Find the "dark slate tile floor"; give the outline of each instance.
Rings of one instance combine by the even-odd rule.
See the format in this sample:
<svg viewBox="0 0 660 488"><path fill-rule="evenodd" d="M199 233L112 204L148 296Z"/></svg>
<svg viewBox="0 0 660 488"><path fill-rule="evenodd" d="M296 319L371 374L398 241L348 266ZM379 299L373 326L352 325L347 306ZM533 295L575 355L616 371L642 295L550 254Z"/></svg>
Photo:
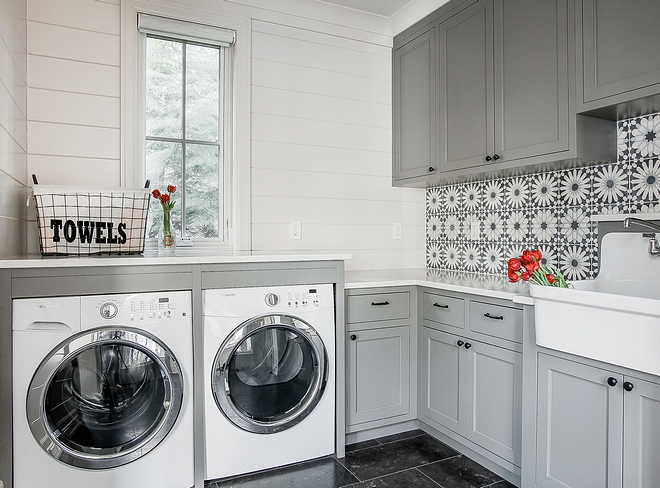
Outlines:
<svg viewBox="0 0 660 488"><path fill-rule="evenodd" d="M204 488L439 488L513 488L512 484L420 430L403 433L358 443L347 446L345 457L338 459L332 456L232 478L206 482Z"/></svg>

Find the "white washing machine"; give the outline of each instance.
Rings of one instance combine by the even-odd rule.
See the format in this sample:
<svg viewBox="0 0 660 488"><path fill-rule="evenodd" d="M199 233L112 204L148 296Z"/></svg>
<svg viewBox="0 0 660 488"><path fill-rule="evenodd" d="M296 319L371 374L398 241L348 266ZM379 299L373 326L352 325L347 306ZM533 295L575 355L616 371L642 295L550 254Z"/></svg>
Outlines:
<svg viewBox="0 0 660 488"><path fill-rule="evenodd" d="M261 287L238 289L215 289L203 291L203 316L205 405L205 480L211 480L255 471L333 454L335 443L335 309L332 283L306 286Z"/></svg>
<svg viewBox="0 0 660 488"><path fill-rule="evenodd" d="M184 488L194 486L192 378L193 364L192 345L191 292L172 292L32 299L14 299L13 304L13 370L14 488L31 488L42 486L53 488L112 488L134 486Z"/></svg>

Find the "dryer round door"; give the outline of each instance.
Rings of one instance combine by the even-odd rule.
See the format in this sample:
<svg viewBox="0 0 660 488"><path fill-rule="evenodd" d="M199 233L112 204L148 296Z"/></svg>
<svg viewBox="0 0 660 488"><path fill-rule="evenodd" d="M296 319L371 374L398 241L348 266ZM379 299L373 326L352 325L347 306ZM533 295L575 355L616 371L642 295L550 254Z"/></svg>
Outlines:
<svg viewBox="0 0 660 488"><path fill-rule="evenodd" d="M227 419L240 428L253 433L270 434L291 428L311 413L322 397L328 379L328 366L327 355L323 342L314 328L300 318L281 314L271 314L253 318L238 326L223 343L216 354L211 375L211 387L216 403Z"/></svg>
<svg viewBox="0 0 660 488"><path fill-rule="evenodd" d="M177 361L172 352L156 338L144 331L126 327L105 327L82 332L62 343L43 360L32 379L27 399L27 417L33 436L47 453L63 463L86 469L103 469L124 465L141 457L157 446L167 435L175 423L181 408L183 397L183 378Z"/></svg>

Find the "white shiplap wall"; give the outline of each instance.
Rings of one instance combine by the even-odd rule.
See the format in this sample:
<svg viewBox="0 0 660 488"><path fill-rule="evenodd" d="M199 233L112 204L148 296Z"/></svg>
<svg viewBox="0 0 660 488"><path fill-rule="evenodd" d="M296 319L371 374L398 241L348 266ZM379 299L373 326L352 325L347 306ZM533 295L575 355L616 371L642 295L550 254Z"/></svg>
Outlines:
<svg viewBox="0 0 660 488"><path fill-rule="evenodd" d="M346 265L348 269L424 267L425 223L424 190L391 188L391 83L389 46L364 40L372 36L347 28L327 27L332 34L315 32L306 21L260 8L242 7L218 1L215 8L230 8L232 15L246 15L253 20L251 75L251 184L252 248L257 251L281 251L298 250L351 253L355 258ZM28 0L28 125L29 137L28 174L35 172L43 183L120 185L120 102L121 16L119 0ZM302 240L289 240L289 221L302 221ZM403 223L403 240L392 240L393 222Z"/></svg>
<svg viewBox="0 0 660 488"><path fill-rule="evenodd" d="M27 77L26 48L27 44L26 22L27 0L0 0L0 237L0 257L9 257L26 251L27 185L26 157L27 145L26 121L27 111L26 83Z"/></svg>
<svg viewBox="0 0 660 488"><path fill-rule="evenodd" d="M29 140L28 171L36 174L42 183L55 184L89 184L94 181L105 186L120 186L120 7L119 2L103 2L95 0L28 0L28 124Z"/></svg>
<svg viewBox="0 0 660 488"><path fill-rule="evenodd" d="M391 54L387 47L266 22L253 21L252 33L252 236L253 250L320 250L352 253L354 258L346 264L347 269L374 269L424 266L424 190L404 189L391 187ZM302 240L289 240L289 221L302 221ZM392 225L403 222L403 240L392 239Z"/></svg>

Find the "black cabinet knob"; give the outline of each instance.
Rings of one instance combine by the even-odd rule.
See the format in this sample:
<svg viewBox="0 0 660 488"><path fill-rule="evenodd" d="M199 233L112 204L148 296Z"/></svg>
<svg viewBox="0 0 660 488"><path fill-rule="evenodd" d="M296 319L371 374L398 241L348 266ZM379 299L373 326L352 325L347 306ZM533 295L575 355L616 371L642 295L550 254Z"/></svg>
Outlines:
<svg viewBox="0 0 660 488"><path fill-rule="evenodd" d="M357 337L355 334L351 334L353 335L350 335L350 339L354 341L358 338Z"/></svg>
<svg viewBox="0 0 660 488"><path fill-rule="evenodd" d="M500 156L498 154L494 154L493 159L496 161L500 159Z"/></svg>
<svg viewBox="0 0 660 488"><path fill-rule="evenodd" d="M430 172L434 172L435 170L435 168L431 166L428 168L429 173Z"/></svg>
<svg viewBox="0 0 660 488"><path fill-rule="evenodd" d="M468 342L466 342L464 346L466 350L467 349L468 349L472 347L472 344Z"/></svg>
<svg viewBox="0 0 660 488"><path fill-rule="evenodd" d="M464 342L465 341L459 340L458 340L456 344L457 344L458 348L459 347L463 346Z"/></svg>
<svg viewBox="0 0 660 488"><path fill-rule="evenodd" d="M609 377L607 380L608 385L612 387L616 386L618 382L618 380L617 379L613 377Z"/></svg>
<svg viewBox="0 0 660 488"><path fill-rule="evenodd" d="M626 381L626 382L623 383L623 388L624 390L629 392L633 390L634 386L634 384Z"/></svg>
<svg viewBox="0 0 660 488"><path fill-rule="evenodd" d="M488 154L485 158L485 161L490 162L492 159L493 158L489 155Z"/></svg>

